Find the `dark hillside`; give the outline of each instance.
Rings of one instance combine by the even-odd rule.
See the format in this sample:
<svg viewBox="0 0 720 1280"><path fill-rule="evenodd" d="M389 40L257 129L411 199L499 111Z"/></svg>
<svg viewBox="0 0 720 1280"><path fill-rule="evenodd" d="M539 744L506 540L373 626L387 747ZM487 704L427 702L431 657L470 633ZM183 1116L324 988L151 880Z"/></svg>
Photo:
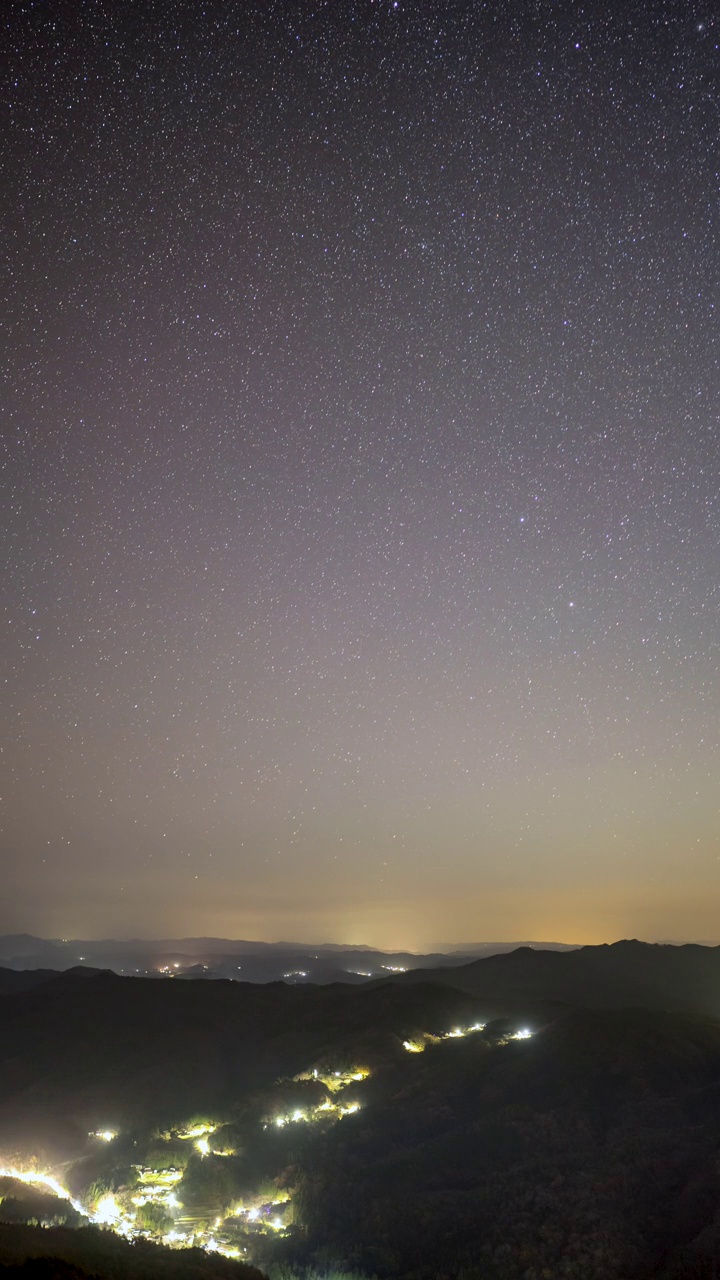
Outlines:
<svg viewBox="0 0 720 1280"><path fill-rule="evenodd" d="M0 1060L0 1137L22 1143L47 1121L62 1116L83 1135L100 1124L123 1128L134 1122L162 1123L202 1109L226 1107L245 1091L308 1068L325 1054L361 1056L370 1066L402 1053L401 1038L426 1030L447 1030L456 1022L477 1018L477 1003L464 994L438 984L420 984L414 988L329 986L323 987L134 979L103 973L91 976L69 973L50 978L28 990L0 996L4 1048Z"/></svg>
<svg viewBox="0 0 720 1280"><path fill-rule="evenodd" d="M657 1277L712 1280L712 1243L720 1226L720 1026L704 1020L656 1012L574 1012L528 1041L488 1050L479 1038L445 1042L418 1056L405 1071L390 1072L376 1085L375 1102L351 1123L328 1134L323 1148L310 1153L298 1175L297 1201L307 1228L306 1240L295 1245L295 1260L316 1264L330 1257L336 1267L425 1280L442 1273L482 1280L522 1280L565 1276L593 1280L647 1280ZM690 1256L697 1271L686 1270Z"/></svg>
<svg viewBox="0 0 720 1280"><path fill-rule="evenodd" d="M101 1280L265 1280L261 1272L249 1265L224 1258L216 1253L209 1254L199 1249L177 1251L143 1240L130 1243L109 1232L91 1226L75 1230L58 1227L48 1228L4 1224L0 1225L0 1277L7 1275L39 1280L81 1280L85 1277Z"/></svg>
<svg viewBox="0 0 720 1280"><path fill-rule="evenodd" d="M489 1005L513 1007L555 1001L569 1006L603 1008L639 1007L701 1013L720 1018L720 948L691 944L679 946L623 941L610 945L590 946L564 952L520 948L511 952L487 957L462 966L432 972L434 979L472 995ZM401 975L398 981L407 986L428 979L428 970L417 970Z"/></svg>
<svg viewBox="0 0 720 1280"><path fill-rule="evenodd" d="M29 990L46 982L51 981L59 976L60 971L45 969L23 970L18 971L0 968L0 996L11 995Z"/></svg>

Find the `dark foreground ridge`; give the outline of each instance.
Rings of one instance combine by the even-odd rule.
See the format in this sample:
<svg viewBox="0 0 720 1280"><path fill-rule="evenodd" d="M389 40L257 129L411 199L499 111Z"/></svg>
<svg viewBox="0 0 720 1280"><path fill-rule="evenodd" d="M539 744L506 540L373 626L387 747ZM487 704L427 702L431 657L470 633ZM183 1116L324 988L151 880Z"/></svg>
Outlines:
<svg viewBox="0 0 720 1280"><path fill-rule="evenodd" d="M720 989L717 948L656 946L628 942L559 955L525 950L423 975L400 974L363 987L158 981L83 971L45 974L29 989L23 974L3 975L0 1075L0 1148L7 1163L33 1157L58 1170L83 1207L113 1196L126 1207L172 1183L176 1203L146 1200L141 1209L149 1234L200 1224L238 1247L240 1257L278 1280L346 1273L383 1280L555 1280L715 1280L720 1249L720 1030L713 988ZM197 1270L187 1249L153 1253L110 1234L108 1247L149 1252L156 1270L124 1271L76 1250L108 1233L78 1226L75 1208L7 1177L0 1192L0 1263L18 1264L35 1249L51 1251L83 1275L239 1275L236 1263L203 1250ZM100 1126L118 1130L112 1141L101 1141ZM21 1224L52 1221L52 1232Z"/></svg>
<svg viewBox="0 0 720 1280"><path fill-rule="evenodd" d="M101 1280L179 1280L267 1280L256 1268L197 1249L178 1252L148 1241L127 1242L110 1232L91 1227L76 1229L57 1227L44 1228L0 1223L0 1279L16 1277L20 1280Z"/></svg>

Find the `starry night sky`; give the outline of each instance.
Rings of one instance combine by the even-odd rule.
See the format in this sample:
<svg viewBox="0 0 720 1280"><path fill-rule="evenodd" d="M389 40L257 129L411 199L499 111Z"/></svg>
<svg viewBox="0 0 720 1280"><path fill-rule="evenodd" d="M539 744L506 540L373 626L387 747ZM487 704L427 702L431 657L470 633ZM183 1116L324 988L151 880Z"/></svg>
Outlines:
<svg viewBox="0 0 720 1280"><path fill-rule="evenodd" d="M718 202L720 28L711 5L687 0L283 0L8 0L3 13L4 407L9 516L8 807L0 929L79 937L197 934L423 947L439 942L525 938L591 942L621 937L718 939L720 856L720 520Z"/></svg>

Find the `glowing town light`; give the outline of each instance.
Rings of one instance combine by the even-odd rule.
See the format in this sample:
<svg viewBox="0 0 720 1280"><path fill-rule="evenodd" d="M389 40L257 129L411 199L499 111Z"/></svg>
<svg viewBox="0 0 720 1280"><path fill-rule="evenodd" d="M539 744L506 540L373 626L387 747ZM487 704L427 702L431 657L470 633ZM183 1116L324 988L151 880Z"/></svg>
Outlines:
<svg viewBox="0 0 720 1280"><path fill-rule="evenodd" d="M207 1156L210 1152L209 1142L208 1138L203 1136L197 1139L195 1143L196 1148L203 1157Z"/></svg>
<svg viewBox="0 0 720 1280"><path fill-rule="evenodd" d="M121 1210L114 1196L109 1193L101 1198L97 1205L93 1218L96 1223L109 1225L117 1223L121 1216Z"/></svg>
<svg viewBox="0 0 720 1280"><path fill-rule="evenodd" d="M277 1127L283 1127L286 1123L286 1118L282 1116L275 1117L275 1123Z"/></svg>
<svg viewBox="0 0 720 1280"><path fill-rule="evenodd" d="M520 1040L525 1040L531 1038L532 1032L528 1029L522 1029L517 1032L510 1038Z"/></svg>
<svg viewBox="0 0 720 1280"><path fill-rule="evenodd" d="M21 1171L13 1167L9 1168L0 1167L0 1176L13 1178L26 1184L38 1184L48 1187L58 1198L68 1201L76 1211L86 1217L88 1212L81 1203L73 1198L70 1192L57 1181L53 1176L46 1173L39 1173L32 1171Z"/></svg>
<svg viewBox="0 0 720 1280"><path fill-rule="evenodd" d="M459 1028L456 1028L451 1031L447 1033L445 1038L459 1038L464 1036L466 1032Z"/></svg>
<svg viewBox="0 0 720 1280"><path fill-rule="evenodd" d="M97 1131L92 1135L106 1142L109 1142L113 1140L117 1137L117 1132L109 1129Z"/></svg>
<svg viewBox="0 0 720 1280"><path fill-rule="evenodd" d="M295 1110L292 1115L292 1120L296 1122L300 1121L305 1119L305 1113L300 1110Z"/></svg>
<svg viewBox="0 0 720 1280"><path fill-rule="evenodd" d="M248 1219L253 1222L258 1220L259 1214L259 1210L256 1208L254 1208L248 1211Z"/></svg>
<svg viewBox="0 0 720 1280"><path fill-rule="evenodd" d="M183 1131L178 1132L177 1137L183 1140L192 1139L214 1133L218 1126L211 1124L197 1124L191 1128Z"/></svg>
<svg viewBox="0 0 720 1280"><path fill-rule="evenodd" d="M403 1042L403 1046L406 1051L412 1053L420 1053L424 1051L425 1045L416 1041L405 1040Z"/></svg>
<svg viewBox="0 0 720 1280"><path fill-rule="evenodd" d="M280 1218L273 1218L271 1225L277 1230L281 1229L283 1225Z"/></svg>

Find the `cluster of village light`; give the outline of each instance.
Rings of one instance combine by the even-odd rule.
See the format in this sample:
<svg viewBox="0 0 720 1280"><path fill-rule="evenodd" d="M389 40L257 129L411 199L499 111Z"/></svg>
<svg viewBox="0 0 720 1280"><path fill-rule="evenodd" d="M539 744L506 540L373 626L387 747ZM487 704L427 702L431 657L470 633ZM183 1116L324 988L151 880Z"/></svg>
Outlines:
<svg viewBox="0 0 720 1280"><path fill-rule="evenodd" d="M125 1238L133 1238L146 1233L110 1191L100 1198L93 1209L84 1206L51 1173L0 1166L0 1177L13 1178L23 1183L45 1187L95 1224L107 1227ZM137 1208L150 1203L161 1205L169 1211L180 1210L181 1204L175 1192L184 1172L178 1169L158 1170L138 1167L138 1183L131 1202ZM271 1124L281 1129L288 1124L336 1119L356 1113L361 1104L354 1100L345 1104L326 1098L323 1102L306 1109L298 1108L270 1119L262 1125L266 1130ZM185 1233L174 1228L161 1236L163 1244L178 1247L195 1246L233 1258L239 1257L240 1250L216 1238L214 1233L222 1226L223 1218L217 1218L211 1231L193 1231ZM316 1069L294 1077L295 1083L311 1081L322 1083L331 1094L336 1094L368 1078L369 1070L363 1067L344 1071L324 1071ZM286 1228L282 1218L271 1211L291 1198L285 1192L279 1199L259 1207L238 1205L228 1217L245 1219L245 1224L280 1232ZM172 1131L173 1138L192 1142L201 1156L235 1154L229 1150L216 1150L211 1147L211 1137L220 1126L214 1123L198 1122L184 1129ZM406 1050L413 1053L422 1053L428 1044L462 1037L483 1031L486 1024L476 1023L466 1027L457 1027L441 1036L425 1033L416 1039L402 1041ZM93 1131L88 1135L108 1144L118 1137L117 1130L105 1128ZM525 1041L533 1034L529 1029L521 1029L506 1038Z"/></svg>
<svg viewBox="0 0 720 1280"><path fill-rule="evenodd" d="M360 1102L354 1101L344 1106L327 1101L307 1110L296 1109L292 1112L275 1116L273 1123L276 1127L281 1128L291 1123L310 1122L323 1119L332 1115L339 1118L356 1113L360 1108ZM265 1123L262 1128L267 1129L269 1124Z"/></svg>
<svg viewBox="0 0 720 1280"><path fill-rule="evenodd" d="M146 1229L138 1225L133 1213L124 1208L112 1192L103 1194L92 1209L83 1205L50 1173L0 1167L0 1175L45 1187L60 1198L69 1202L77 1212L94 1224L108 1228L128 1239L146 1234ZM182 1207L175 1190L184 1175L180 1169L158 1170L137 1166L138 1180L131 1202L136 1210L147 1204L156 1204L173 1213ZM240 1249L216 1238L216 1234L224 1219L217 1218L211 1231L179 1231L176 1226L161 1235L162 1243L174 1247L195 1246L233 1258L240 1257ZM299 1108L274 1118L273 1124L280 1128L291 1123L338 1119L357 1112L361 1105L355 1100L344 1105L327 1097L321 1104L304 1110ZM228 1217L245 1220L245 1224L259 1230L283 1231L286 1226L276 1210L291 1198L286 1191L271 1203L260 1206L236 1206ZM211 1145L212 1136L220 1127L216 1122L198 1121L185 1128L172 1130L166 1137L191 1142L202 1157L210 1155L227 1156L234 1154L232 1150L219 1150ZM369 1071L363 1067L344 1071L324 1071L315 1069L294 1078L294 1082L307 1081L322 1083L331 1094L336 1094L367 1078ZM91 1131L88 1136L108 1143L119 1137L115 1129L106 1128ZM268 1129L270 1121L262 1126Z"/></svg>
<svg viewBox="0 0 720 1280"><path fill-rule="evenodd" d="M130 1239L144 1234L131 1215L126 1212L111 1192L101 1196L93 1210L85 1206L50 1173L0 1166L0 1177L11 1178L25 1184L46 1188L60 1199L66 1201L81 1215L94 1224L108 1228L120 1236ZM182 1207L173 1190L176 1183L182 1179L182 1171L174 1170L163 1171L140 1169L139 1191L131 1200L137 1208L150 1202L161 1204L170 1210ZM196 1246L234 1259L240 1257L240 1250L216 1239L212 1232L183 1232L173 1229L161 1236L163 1244L176 1247ZM250 1223L266 1226L276 1231L283 1231L284 1224L278 1216L268 1217L268 1211L286 1202L290 1197L286 1193L283 1197L262 1208L246 1208L238 1205L229 1216L244 1217ZM222 1226L223 1218L216 1218L213 1231Z"/></svg>
<svg viewBox="0 0 720 1280"><path fill-rule="evenodd" d="M457 1027L441 1035L436 1035L426 1032L415 1038L403 1041L403 1046L408 1053L422 1053L429 1044L439 1043L443 1040L462 1038L471 1034L485 1031L485 1023L476 1023L466 1027ZM530 1038L533 1034L528 1028L524 1028L503 1038L499 1043L505 1043L510 1040L525 1040Z"/></svg>

